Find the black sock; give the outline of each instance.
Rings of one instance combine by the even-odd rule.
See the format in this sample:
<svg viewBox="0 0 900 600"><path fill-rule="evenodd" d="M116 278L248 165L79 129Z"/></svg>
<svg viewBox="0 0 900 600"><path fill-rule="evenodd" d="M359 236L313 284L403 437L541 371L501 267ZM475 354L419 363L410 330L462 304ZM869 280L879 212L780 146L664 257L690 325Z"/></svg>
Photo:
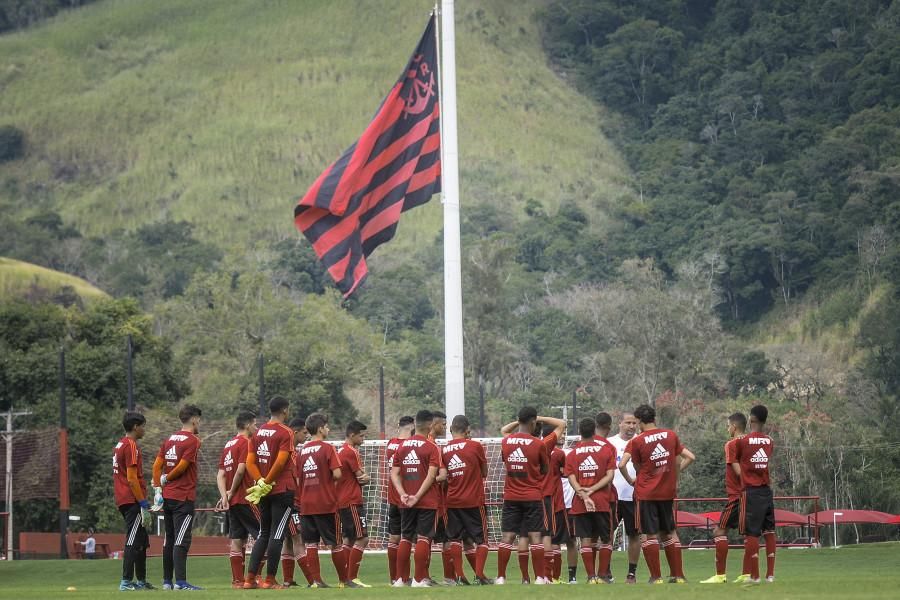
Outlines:
<svg viewBox="0 0 900 600"><path fill-rule="evenodd" d="M638 563L629 563L628 566L628 575L634 576L636 574L637 564Z"/></svg>
<svg viewBox="0 0 900 600"><path fill-rule="evenodd" d="M576 578L577 570L577 566L570 566L568 567L569 579L571 580Z"/></svg>

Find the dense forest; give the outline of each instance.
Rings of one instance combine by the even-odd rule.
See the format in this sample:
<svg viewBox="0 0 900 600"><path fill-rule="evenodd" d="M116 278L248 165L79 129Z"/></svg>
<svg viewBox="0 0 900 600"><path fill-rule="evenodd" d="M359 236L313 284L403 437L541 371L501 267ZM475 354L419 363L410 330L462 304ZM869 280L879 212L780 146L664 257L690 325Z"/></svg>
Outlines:
<svg viewBox="0 0 900 600"><path fill-rule="evenodd" d="M681 484L683 495L719 495L724 416L760 401L770 406L779 494L821 494L824 504L900 511L900 358L900 48L900 2L740 2L736 0L581 0L543 3L533 16L546 61L558 74L557 83L590 98L623 164L624 191L571 183L554 196L524 192L514 199L521 212L475 195L463 199L463 268L467 409L474 415L481 393L485 394L489 434L527 402L549 412L576 397L581 415L653 403L665 424L677 428L700 459ZM137 332L141 405L157 411L189 398L219 419L256 404L256 360L263 353L268 391L287 395L302 413L325 408L338 424L356 415L373 422L378 367L385 366L389 420L418 407L443 405L441 237L430 236L398 253L389 245L377 250L367 285L346 302L341 301L306 241L295 235L261 235L240 251L197 233L203 223L149 216L138 226L99 233L77 225L51 202L25 202L36 194L0 164L3 188L10 201L0 217L0 254L79 275L115 298L87 303L39 292L0 303L0 410L14 401L45 408L33 425L54 421L53 355L62 342L84 368L70 372L78 412L73 427L92 440L76 452L81 470L72 475L75 488L106 468L87 445L105 457L107 440L96 434L122 406L121 332ZM463 16L472 29L490 37L504 16L479 9ZM8 133L8 166L28 153L29 131ZM74 500L86 515L99 510L84 496ZM284 218L289 222L292 200L284 198Z"/></svg>

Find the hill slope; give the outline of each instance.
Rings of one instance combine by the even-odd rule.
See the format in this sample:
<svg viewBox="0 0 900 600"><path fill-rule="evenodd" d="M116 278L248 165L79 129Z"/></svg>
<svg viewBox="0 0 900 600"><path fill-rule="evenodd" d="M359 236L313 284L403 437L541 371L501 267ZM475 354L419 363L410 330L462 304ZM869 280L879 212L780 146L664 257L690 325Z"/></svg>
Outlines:
<svg viewBox="0 0 900 600"><path fill-rule="evenodd" d="M37 289L50 293L57 293L65 287L71 288L83 301L87 301L107 297L106 293L77 277L25 262L0 257L0 299L26 295L31 291Z"/></svg>
<svg viewBox="0 0 900 600"><path fill-rule="evenodd" d="M381 2L164 0L151 3L110 0L63 14L42 26L0 38L0 54L5 58L0 80L4 120L26 132L27 157L0 167L0 201L26 212L36 207L57 210L81 230L94 235L168 218L193 222L202 238L224 245L290 234L293 200L360 134L407 59L427 19L431 2ZM576 199L592 216L592 225L603 222L600 205L628 194L626 167L601 133L598 109L557 77L546 63L533 15L542 3L509 1L457 8L458 77L462 193L463 203L492 203L518 215L529 198L552 210L565 198ZM400 232L401 244L413 243L421 233L429 242L440 227L440 203L434 202L408 216Z"/></svg>

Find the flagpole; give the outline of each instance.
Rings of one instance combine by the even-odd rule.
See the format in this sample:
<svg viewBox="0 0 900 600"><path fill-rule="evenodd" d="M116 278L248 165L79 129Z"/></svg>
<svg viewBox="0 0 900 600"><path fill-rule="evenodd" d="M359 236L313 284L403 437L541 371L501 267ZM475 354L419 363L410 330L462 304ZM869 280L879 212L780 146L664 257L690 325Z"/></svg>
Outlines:
<svg viewBox="0 0 900 600"><path fill-rule="evenodd" d="M441 168L441 182L443 210L445 335L445 411L449 419L465 413L464 389L463 333L461 275L460 213L458 170L457 123L454 0L441 0L440 23L440 92L442 137L441 142L442 159Z"/></svg>

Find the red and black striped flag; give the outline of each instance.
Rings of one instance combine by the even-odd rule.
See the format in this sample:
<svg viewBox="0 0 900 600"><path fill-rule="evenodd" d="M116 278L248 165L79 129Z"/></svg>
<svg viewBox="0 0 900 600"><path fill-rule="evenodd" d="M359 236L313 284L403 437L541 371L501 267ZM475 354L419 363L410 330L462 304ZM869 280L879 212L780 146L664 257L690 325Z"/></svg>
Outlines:
<svg viewBox="0 0 900 600"><path fill-rule="evenodd" d="M379 245L390 240L394 235L401 212L423 204L440 189L440 120L435 19L433 15L406 68L362 136L322 173L294 209L295 225L305 235L345 298L362 283L368 272L366 258Z"/></svg>

